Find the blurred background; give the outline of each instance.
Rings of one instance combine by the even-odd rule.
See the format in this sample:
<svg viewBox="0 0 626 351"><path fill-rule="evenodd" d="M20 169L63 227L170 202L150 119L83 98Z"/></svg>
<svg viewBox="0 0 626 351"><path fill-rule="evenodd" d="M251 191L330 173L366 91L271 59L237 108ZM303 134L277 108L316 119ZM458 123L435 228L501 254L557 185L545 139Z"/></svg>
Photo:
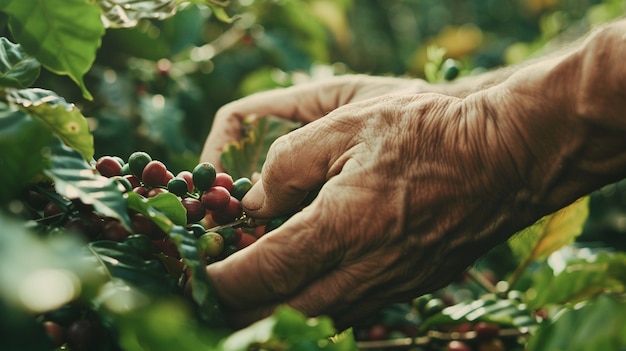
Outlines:
<svg viewBox="0 0 626 351"><path fill-rule="evenodd" d="M231 24L218 20L208 7L189 5L166 20L142 20L133 28L108 29L94 65L86 77L87 86L96 98L91 102L83 100L77 86L66 77L44 72L35 86L50 89L81 107L84 115L89 117L96 142L96 156L115 155L126 159L133 151L144 150L164 162L175 171L192 168L197 162L200 150L211 126L213 115L220 106L253 92L334 74L362 73L423 78L428 48L440 48L445 57L459 60L462 75L511 64L577 36L592 26L623 14L622 0L283 0L233 0L225 10L237 19Z"/></svg>

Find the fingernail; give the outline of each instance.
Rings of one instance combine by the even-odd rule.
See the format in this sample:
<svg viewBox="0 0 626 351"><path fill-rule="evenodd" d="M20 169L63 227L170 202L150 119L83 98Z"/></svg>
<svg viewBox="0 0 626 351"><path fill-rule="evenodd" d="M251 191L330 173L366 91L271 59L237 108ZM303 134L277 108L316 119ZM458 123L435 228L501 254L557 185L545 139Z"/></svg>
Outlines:
<svg viewBox="0 0 626 351"><path fill-rule="evenodd" d="M252 212L257 211L263 206L265 198L265 194L263 186L261 181L257 181L252 187L246 194L242 200L241 204L246 212Z"/></svg>

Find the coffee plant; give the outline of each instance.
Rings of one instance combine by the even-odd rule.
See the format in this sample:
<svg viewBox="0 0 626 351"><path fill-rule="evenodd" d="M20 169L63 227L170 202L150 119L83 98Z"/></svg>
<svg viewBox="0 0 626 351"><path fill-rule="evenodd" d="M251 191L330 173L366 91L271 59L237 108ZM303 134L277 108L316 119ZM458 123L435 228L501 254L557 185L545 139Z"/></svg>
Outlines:
<svg viewBox="0 0 626 351"><path fill-rule="evenodd" d="M223 314L204 267L244 249L288 220L289 216L237 228L222 226L237 220L249 220L240 205L273 140L299 125L270 118L247 121L240 141L226 146L221 160L228 172L217 172L210 162L177 162L140 147L125 155L97 151L90 118L84 116L81 108L54 91L33 86L45 72L69 77L79 90L81 99L95 101L84 76L93 66L105 32L113 28L135 28L144 20L162 21L195 6L207 8L221 25L230 25L238 17L227 15L227 4L214 0L168 1L0 0L9 35L0 39L0 241L0 349L5 350L381 350L464 351L537 350L626 350L626 246L623 239L625 211L624 182L612 184L541 220L493 250L444 289L384 308L346 331L337 331L328 317L307 318L289 307L280 307L274 314L242 330L231 330L224 322ZM423 74L431 82L451 81L472 71L469 62L450 57L445 48L430 46ZM172 82L176 76L168 62L158 61L155 79L135 85L135 96L146 97L146 89L160 91L162 79ZM594 16L606 15L618 7L615 0L598 5ZM294 32L298 38L307 38L318 30L313 23ZM174 110L142 107L145 118ZM284 2L284 12L301 10L300 2ZM254 38L243 33L240 38L245 45ZM302 204L304 208L316 194L311 194Z"/></svg>

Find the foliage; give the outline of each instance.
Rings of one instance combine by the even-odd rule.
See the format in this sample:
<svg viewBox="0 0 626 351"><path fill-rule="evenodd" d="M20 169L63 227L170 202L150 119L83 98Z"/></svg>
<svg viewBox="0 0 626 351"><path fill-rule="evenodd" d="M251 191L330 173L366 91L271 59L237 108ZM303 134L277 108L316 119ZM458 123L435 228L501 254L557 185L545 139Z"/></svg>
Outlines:
<svg viewBox="0 0 626 351"><path fill-rule="evenodd" d="M519 61L566 38L566 28L585 28L621 15L621 1L419 1L349 1L303 0L234 2L227 7L219 1L123 0L0 0L4 37L0 38L0 185L0 263L0 331L4 350L51 349L55 348L38 319L69 302L81 301L96 315L110 334L100 349L149 350L226 350L263 349L348 350L381 346L361 338L358 329L338 334L327 317L309 319L286 307L247 328L234 332L223 325L223 316L201 260L196 238L186 229L185 210L171 193L145 199L123 191L118 181L100 176L94 169L94 158L106 154L125 157L135 150L145 149L182 171L194 163L215 111L224 103L256 91L345 72L405 74L434 81L455 79L448 71L452 62L461 74ZM626 272L623 182L609 186L542 220L489 254L468 273L475 278L453 283L427 298L447 297L449 306L426 314L414 301L380 310L380 321L411 327L392 346L403 340L427 348L451 338L463 324L483 322L516 332L513 347L526 345L533 350L622 350L626 345L624 329ZM49 185L54 184L55 201L74 212L75 199L132 230L128 210L146 215L173 241L185 267L166 255L143 255L131 243L97 240L87 244L63 228L55 227L55 218L23 219L34 212L19 200L30 188L52 193ZM222 159L230 174L240 178L259 170L271 141L298 126L266 118L247 123L242 143L228 145ZM195 281L188 295L181 285L181 273L187 270ZM508 266L497 260L502 251L508 256ZM484 278L500 269L490 283Z"/></svg>

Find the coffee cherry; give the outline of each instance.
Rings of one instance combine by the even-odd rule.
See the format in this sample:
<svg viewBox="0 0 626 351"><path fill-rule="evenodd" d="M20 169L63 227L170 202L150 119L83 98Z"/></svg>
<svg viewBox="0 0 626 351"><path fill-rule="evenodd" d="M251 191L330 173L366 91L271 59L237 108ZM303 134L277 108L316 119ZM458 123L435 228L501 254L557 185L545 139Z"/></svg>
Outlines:
<svg viewBox="0 0 626 351"><path fill-rule="evenodd" d="M213 186L203 192L200 199L205 209L211 211L219 211L225 208L229 204L231 196L228 190L221 186Z"/></svg>
<svg viewBox="0 0 626 351"><path fill-rule="evenodd" d="M202 162L195 167L192 172L192 177L195 188L201 191L206 190L212 186L216 178L216 172L215 168L211 163L207 162Z"/></svg>
<svg viewBox="0 0 626 351"><path fill-rule="evenodd" d="M246 193L250 190L252 186L252 181L248 178L244 177L238 179L234 181L233 185L232 196L239 200L242 200Z"/></svg>
<svg viewBox="0 0 626 351"><path fill-rule="evenodd" d="M49 336L52 341L54 347L60 347L64 344L66 339L65 332L64 328L58 324L52 321L43 321L43 325L47 335Z"/></svg>
<svg viewBox="0 0 626 351"><path fill-rule="evenodd" d="M144 215L140 213L136 213L131 216L131 223L135 234L142 234L147 236L152 239L160 239L166 236L166 233L162 230L150 219Z"/></svg>
<svg viewBox="0 0 626 351"><path fill-rule="evenodd" d="M167 190L163 188L156 187L149 190L148 189L147 197L149 198L154 197L160 194L169 192Z"/></svg>
<svg viewBox="0 0 626 351"><path fill-rule="evenodd" d="M145 152L138 151L131 154L128 159L128 163L131 174L135 175L139 180L142 180L142 174L145 167L152 159L150 155Z"/></svg>
<svg viewBox="0 0 626 351"><path fill-rule="evenodd" d="M229 174L222 172L220 172L216 174L215 182L214 180L213 186L221 186L225 188L230 192L232 192L233 188L233 179Z"/></svg>
<svg viewBox="0 0 626 351"><path fill-rule="evenodd" d="M179 172L176 176L177 178L181 178L185 180L187 185L187 192L191 193L194 191L193 176L191 172L187 170Z"/></svg>
<svg viewBox="0 0 626 351"><path fill-rule="evenodd" d="M188 191L188 186L187 182L182 178L176 177L168 181L167 185L168 191L180 197L185 197Z"/></svg>
<svg viewBox="0 0 626 351"><path fill-rule="evenodd" d="M88 351L96 349L100 342L103 332L102 327L95 321L88 319L79 319L68 326L66 335L67 339L67 345L74 351Z"/></svg>
<svg viewBox="0 0 626 351"><path fill-rule="evenodd" d="M210 232L204 234L198 238L198 245L202 253L203 253L208 257L217 257L222 251L224 247L224 241L221 235L215 232Z"/></svg>
<svg viewBox="0 0 626 351"><path fill-rule="evenodd" d="M484 340L488 340L497 337L499 334L500 327L497 324L484 322L479 322L474 325L474 330L478 339Z"/></svg>
<svg viewBox="0 0 626 351"><path fill-rule="evenodd" d="M127 238L131 234L122 224L119 220L109 219L105 221L101 237L105 240L111 240L120 242Z"/></svg>
<svg viewBox="0 0 626 351"><path fill-rule="evenodd" d="M187 211L187 223L193 223L198 222L203 219L206 214L206 209L202 205L200 201L194 198L185 198L180 201Z"/></svg>
<svg viewBox="0 0 626 351"><path fill-rule="evenodd" d="M211 214L216 223L221 224L225 224L230 222L242 216L243 212L241 205L239 200L232 196L231 195L228 205L223 209L219 211L212 211Z"/></svg>
<svg viewBox="0 0 626 351"><path fill-rule="evenodd" d="M447 59L446 59L442 65L442 70L444 74L444 79L448 81L455 80L453 79L457 78L460 72L460 66L459 62L453 59L449 58Z"/></svg>
<svg viewBox="0 0 626 351"><path fill-rule="evenodd" d="M151 160L144 168L141 177L142 182L147 186L152 187L165 186L167 183L167 169L165 165L160 161L156 160Z"/></svg>
<svg viewBox="0 0 626 351"><path fill-rule="evenodd" d="M462 341L454 340L448 343L446 347L446 351L472 351L471 347Z"/></svg>
<svg viewBox="0 0 626 351"><path fill-rule="evenodd" d="M121 175L122 166L116 158L109 156L101 156L97 161L95 165L96 170L102 175L106 177L110 177L117 176Z"/></svg>
<svg viewBox="0 0 626 351"><path fill-rule="evenodd" d="M129 181L133 188L140 186L141 186L141 184L139 180L136 176L128 174L129 175L125 175L122 177Z"/></svg>
<svg viewBox="0 0 626 351"><path fill-rule="evenodd" d="M133 192L138 194L144 197L148 197L148 192L150 191L146 188L142 186L140 186L133 188Z"/></svg>
<svg viewBox="0 0 626 351"><path fill-rule="evenodd" d="M226 245L236 245L241 240L243 233L241 229L237 228L223 228L225 229L220 229L218 232L223 238Z"/></svg>

